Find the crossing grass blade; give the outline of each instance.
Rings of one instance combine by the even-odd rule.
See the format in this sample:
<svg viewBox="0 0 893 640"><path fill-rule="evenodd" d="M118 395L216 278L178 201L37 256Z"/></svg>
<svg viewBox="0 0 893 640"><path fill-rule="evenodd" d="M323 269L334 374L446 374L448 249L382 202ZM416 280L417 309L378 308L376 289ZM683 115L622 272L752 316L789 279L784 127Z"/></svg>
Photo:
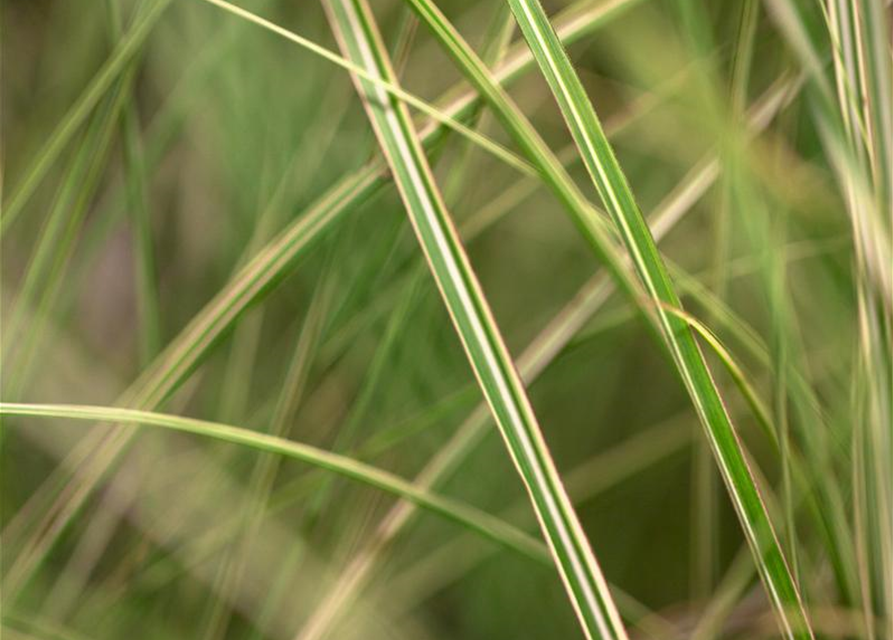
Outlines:
<svg viewBox="0 0 893 640"><path fill-rule="evenodd" d="M47 332L47 320L59 296L68 264L74 251L91 202L97 191L104 167L107 163L118 122L133 75L127 72L115 85L94 114L84 134L82 142L65 172L65 176L35 246L9 319L7 330L7 341L2 351L4 359L11 364L16 374L6 381L4 390L8 398L17 399L27 386L35 365L35 355ZM30 310L33 317L26 323L25 318Z"/></svg>
<svg viewBox="0 0 893 640"><path fill-rule="evenodd" d="M602 452L570 469L565 476L565 484L574 503L578 508L614 487L678 455L692 439L691 419L689 415L682 414L633 436L609 450ZM491 551L479 544L472 536L461 534L428 553L415 564L400 570L388 587L389 592L400 594L394 599L400 602L403 610L409 611L437 591L454 582L492 556ZM536 526L526 503L518 502L507 508L503 514L507 519L522 518L526 525ZM625 619L629 618L619 597L618 604Z"/></svg>
<svg viewBox="0 0 893 640"><path fill-rule="evenodd" d="M428 0L406 0L437 39L462 72L488 103L496 117L538 172L541 178L561 203L590 246L601 259L621 290L633 304L642 308L642 316L649 324L652 319L642 305L643 293L613 239L610 228L583 195L564 168L529 121L491 74L481 60L439 9Z"/></svg>
<svg viewBox="0 0 893 640"><path fill-rule="evenodd" d="M536 60L511 8L539 11L535 0L498 3L336 0L366 17L355 31L375 48L376 19L388 50L369 67L345 56L320 5L279 0L181 0L144 22L163 0L101 0L100 4L26 3L7 11L6 189L0 182L4 322L0 402L78 403L186 415L301 442L393 474L418 491L473 505L539 539L537 562L396 495L269 451L128 421L0 416L4 469L2 624L14 636L204 636L205 640L287 638L545 637L585 637L537 520L413 233L389 160L382 154L350 75L375 110L405 109L411 161L455 232L494 311L522 386L534 403L571 505L594 542L611 597L630 636L638 638L829 637L893 640L893 384L893 242L893 103L888 0L742 0L738 3L579 0L557 15L556 32L580 57ZM775 543L790 578L785 620L765 562ZM155 284L139 273L153 255L163 267ZM536 61L558 78L528 77L510 88ZM599 111L573 92L576 72ZM503 159L483 151L477 140L499 144ZM752 482L752 510L735 503ZM568 137L561 115L580 125Z"/></svg>
<svg viewBox="0 0 893 640"><path fill-rule="evenodd" d="M160 413L100 406L26 403L0 403L0 416L53 418L141 425L192 434L294 459L319 467L410 501L453 522L469 528L494 541L537 561L548 562L547 550L540 542L501 520L475 508L418 488L394 474L350 458L276 436L219 423Z"/></svg>
<svg viewBox="0 0 893 640"><path fill-rule="evenodd" d="M97 73L89 85L66 114L43 147L15 191L4 205L0 225L0 236L13 223L62 151L115 81L126 68L152 31L171 0L149 0L153 3L138 14L136 22L122 39L111 56Z"/></svg>
<svg viewBox="0 0 893 640"><path fill-rule="evenodd" d="M191 370L238 319L246 308L275 286L285 271L319 240L317 234L340 218L331 219L322 205L351 208L376 191L344 191L346 199L323 197L320 204L294 223L258 255L253 263L259 283L244 276L251 270L248 265L194 320L169 347L166 353L171 359L136 382L129 393L133 402L159 403L184 381ZM602 277L583 288L566 310L559 314L530 346L518 362L525 381L533 380L562 349L582 325L601 305L608 290ZM486 408L480 408L464 423L450 442L419 477L418 481L433 485L450 475L478 442L488 423ZM716 163L705 162L677 187L655 214L653 232L657 238L667 233L717 177ZM783 82L771 89L756 103L751 115L752 124L757 131L766 126L788 98L791 89ZM107 441L101 440L102 428L93 434L101 445L100 457L92 462L99 474L119 456L135 433L124 430ZM387 533L382 540L383 545L394 538L415 513L409 503L396 506L382 524ZM370 569L356 571L351 589L339 590L340 594L350 594L360 589ZM479 225L473 216L467 226L469 235L479 233L490 220ZM359 558L361 566L371 566L365 559L376 556L375 549ZM192 351L186 350L186 345L203 340L200 348ZM467 105L472 103L460 97L454 104ZM388 177L383 174L375 178L383 183ZM37 543L47 548L51 539ZM54 482L47 482L43 489L54 487ZM95 484L97 475L88 481ZM89 495L89 490L76 496Z"/></svg>
<svg viewBox="0 0 893 640"><path fill-rule="evenodd" d="M249 548L259 534L263 517L269 510L269 501L281 459L273 455L262 455L253 468L248 490L248 496L236 521L235 532L213 590L217 595L207 608L204 638L208 640L217 640L225 637L230 624L231 612L224 605L232 600L238 582L242 580ZM330 304L333 288L329 274L331 259L329 255L323 278L317 286L301 328L281 390L277 398L270 424L269 433L275 437L288 438L289 427L306 392L307 378L316 353Z"/></svg>
<svg viewBox="0 0 893 640"><path fill-rule="evenodd" d="M509 0L513 13L554 95L592 179L622 238L647 293L657 304L656 312L665 340L709 439L719 467L749 543L783 634L788 638L812 638L813 634L796 584L792 576L727 412L691 330L683 320L668 313L663 306L681 307L665 266L591 103L578 77L540 4L534 0Z"/></svg>
<svg viewBox="0 0 893 640"><path fill-rule="evenodd" d="M627 637L616 606L558 474L522 384L506 348L432 176L407 109L376 85L358 76L355 80L419 241L488 404L526 488L583 629L588 638L622 639ZM368 7L360 2L334 0L325 3L334 31L346 56L367 68L367 73L395 82L391 65Z"/></svg>
<svg viewBox="0 0 893 640"><path fill-rule="evenodd" d="M255 24L305 48L309 51L376 85L383 90L470 140L495 157L523 173L531 173L532 170L527 163L495 141L468 127L448 114L442 112L425 101L404 90L392 83L371 75L361 67L310 40L225 0L203 0L205 2Z"/></svg>
<svg viewBox="0 0 893 640"><path fill-rule="evenodd" d="M353 210L376 195L391 179L385 162L374 160L357 172L346 177L329 189L255 255L221 291L205 305L120 398L118 404L145 410L155 409L177 389L239 320L250 306L257 303L293 271L295 265ZM33 571L104 476L130 444L136 432L130 429L100 426L90 432L83 442L31 497L24 511L50 514L53 525L41 529L47 533L27 543L40 552L26 554L30 567L26 573ZM571 43L605 23L639 0L619 0L594 7L587 1L571 6L557 21L560 34ZM533 66L533 56L523 42L510 47L503 63L493 72L499 83L508 83L518 78ZM456 120L462 120L474 112L479 100L476 92L458 86L445 94L441 111ZM419 133L427 149L438 143L447 129L442 123L431 119ZM68 480L68 469L79 467L85 472ZM5 539L20 543L21 530ZM68 483L68 493L58 494L58 488Z"/></svg>
<svg viewBox="0 0 893 640"><path fill-rule="evenodd" d="M367 586L384 560L388 549L412 520L414 505L401 503L394 506L381 521L372 542L355 555L339 580L316 609L310 622L302 640L318 640L330 632L339 614L347 610ZM517 367L525 384L531 385L571 342L591 318L600 311L616 289L606 273L600 273L589 280L565 306L527 346L517 360ZM440 485L452 476L481 441L490 423L486 404L480 404L459 426L452 437L416 477L415 485L433 487ZM672 190L655 210L650 223L653 235L659 241L665 237L708 190L719 175L716 158L708 158L698 164L681 183ZM768 90L751 111L751 126L758 131L766 126L786 102L788 88L783 83ZM464 227L470 232L477 229L477 217L472 217ZM489 222L494 216L479 212Z"/></svg>

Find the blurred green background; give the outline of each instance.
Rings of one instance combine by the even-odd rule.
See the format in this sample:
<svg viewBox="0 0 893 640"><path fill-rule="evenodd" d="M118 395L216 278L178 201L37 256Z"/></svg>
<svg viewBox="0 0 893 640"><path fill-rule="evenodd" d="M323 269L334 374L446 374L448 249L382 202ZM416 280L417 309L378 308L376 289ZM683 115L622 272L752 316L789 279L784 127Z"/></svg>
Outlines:
<svg viewBox="0 0 893 640"><path fill-rule="evenodd" d="M381 155L348 73L283 38L200 0L173 0L154 24L118 82L97 101L2 237L3 400L112 405L247 262L339 182ZM822 426L792 408L789 419L816 430L825 457L812 461L842 493L848 514L857 321L850 220L807 96L793 92L763 130L735 148L747 126L743 111L801 68L776 21L758 2L545 2L557 22L576 11L593 24L568 48L646 216L668 201L690 173L718 154L741 172L712 180L660 245L663 255L713 298L685 296L686 307L726 343L758 393L771 399L778 386L776 353L783 344L790 378L801 376L821 404ZM90 424L4 417L2 443L3 633L14 639L294 638L371 542L393 497L284 459L259 490L256 469L272 457L233 445L145 428L43 551L35 550L71 494ZM411 479L438 453L482 397L392 184L340 216L240 317L158 409L267 432L296 358L305 376L283 425L286 437L347 454ZM712 638L778 637L770 610L744 549L739 525L705 445L702 429L668 360L624 299L612 296L528 388L545 436L563 478L576 478L577 511L634 637L686 638L734 577L741 583ZM335 638L582 638L556 572L423 511L385 552L358 600L339 609L329 633ZM429 154L453 218L463 230L491 219L465 246L512 354L517 357L600 267L549 191L449 132ZM22 186L42 150L124 36L155 2L65 0L5 0L2 4L2 126L4 203ZM522 484L492 423L480 443L438 491L537 532ZM407 7L395 0L370 3L406 90L433 103L464 79ZM798 538L782 542L798 549L804 595L815 611L829 610L826 637L862 637L834 583L821 527L798 505ZM782 465L744 398L714 354L704 349L767 495L779 492ZM520 38L503 3L455 1L439 5L477 51L499 60L499 37ZM559 155L571 140L542 75L533 67L510 85L510 93ZM312 1L244 0L239 5L334 51L338 48L322 8ZM772 362L760 361L722 318L725 309L772 350ZM484 109L470 124L509 147L505 134ZM600 202L578 160L567 165L591 201ZM735 71L747 43L751 48L747 80L736 86ZM768 290L780 261L781 295ZM255 525L233 535L240 518ZM778 329L779 299L787 320Z"/></svg>

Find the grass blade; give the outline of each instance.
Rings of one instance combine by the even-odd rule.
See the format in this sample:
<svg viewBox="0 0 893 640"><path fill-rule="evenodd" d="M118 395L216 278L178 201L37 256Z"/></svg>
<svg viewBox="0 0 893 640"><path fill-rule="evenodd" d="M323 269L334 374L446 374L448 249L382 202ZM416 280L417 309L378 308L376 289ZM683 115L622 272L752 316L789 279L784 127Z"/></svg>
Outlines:
<svg viewBox="0 0 893 640"><path fill-rule="evenodd" d="M72 419L82 421L99 421L149 426L202 436L305 462L408 500L445 518L469 528L507 547L539 561L548 562L545 548L542 544L514 527L473 507L421 490L394 474L350 458L276 436L228 425L167 414L109 407L83 405L21 403L0 403L0 416L10 416Z"/></svg>
<svg viewBox="0 0 893 640"><path fill-rule="evenodd" d="M13 365L16 375L8 380L4 392L8 398L17 399L27 386L37 359L33 356L47 333L47 322L58 299L67 266L70 261L89 210L89 206L97 191L107 161L131 77L129 73L121 78L94 114L84 134L82 143L73 157L33 251L9 319L2 357ZM33 318L26 321L28 307L34 308Z"/></svg>
<svg viewBox="0 0 893 640"><path fill-rule="evenodd" d="M70 109L39 153L35 161L18 187L3 207L3 213L0 219L0 236L18 216L50 168L71 138L77 131L103 96L129 64L133 57L145 41L171 0L155 0L151 6L140 14L136 23L121 41L113 54L98 72L84 92Z"/></svg>
<svg viewBox="0 0 893 640"><path fill-rule="evenodd" d="M232 328L251 305L258 302L293 270L295 264L352 210L378 192L391 179L386 165L377 159L336 184L259 251L247 265L200 311L119 399L119 403L138 409L154 409L182 384L213 348ZM26 556L32 558L30 572L54 543L72 516L79 511L105 474L131 443L136 431L124 427L110 430L108 426L100 426L90 432L83 442L29 500L23 511L49 514L41 530L48 532L30 544L43 550ZM571 7L561 16L558 30L570 42L587 34L639 0L618 0L595 7L586 2ZM496 69L495 76L500 83L510 82L526 72L533 64L533 56L523 42L511 48L503 64ZM450 92L441 111L455 119L462 119L474 112L479 99L475 91L457 89ZM432 120L421 130L422 142L428 146L436 144L445 132L444 124ZM67 469L81 468L82 472L70 482L68 492L57 497L58 487L66 485ZM9 534L7 540L17 537Z"/></svg>
<svg viewBox="0 0 893 640"><path fill-rule="evenodd" d="M523 173L533 172L528 164L507 149L449 115L432 106L427 102L405 91L393 83L372 75L361 67L310 40L224 0L203 0L206 2L285 38L303 47L309 51L341 67L371 83L470 140L497 158Z"/></svg>
<svg viewBox="0 0 893 640"><path fill-rule="evenodd" d="M437 7L428 0L406 0L441 44L463 73L487 102L505 129L533 164L545 184L550 188L595 252L603 261L620 288L634 304L640 306L643 295L625 261L611 237L611 230L588 202L561 164L526 117L490 73L482 61ZM643 318L651 319L643 309Z"/></svg>
<svg viewBox="0 0 893 640"><path fill-rule="evenodd" d="M784 634L787 638L809 638L813 636L796 584L790 572L755 483L742 452L737 436L695 339L686 323L666 312L662 305L681 306L662 259L588 97L562 46L541 6L534 0L509 0L512 10L557 101L588 170L619 231L649 296L658 304L656 311L664 336L708 437Z"/></svg>
<svg viewBox="0 0 893 640"><path fill-rule="evenodd" d="M120 122L126 178L127 203L133 217L133 230L135 249L137 304L141 326L139 343L140 361L145 366L156 356L161 345L159 309L151 221L147 194L144 156L139 128L139 115L133 93L133 81L125 83L126 95ZM123 26L118 0L105 0L113 39L121 39Z"/></svg>
<svg viewBox="0 0 893 640"><path fill-rule="evenodd" d="M603 272L589 280L564 308L558 313L526 348L516 362L524 384L532 384L609 299L612 292L612 283ZM380 523L372 541L352 559L342 578L330 591L316 611L310 625L317 630L315 635L306 635L304 640L314 640L325 635L333 624L338 613L350 607L360 592L366 588L389 547L411 520L415 510L412 504L402 503L393 507ZM462 423L451 438L417 476L415 482L417 486L434 487L446 481L479 444L489 425L489 413L485 404L481 404ZM651 226L654 237L659 240L665 237L706 192L719 175L718 164L715 158L700 163L683 182L676 187L655 210ZM785 102L786 88L782 86L769 91L753 110L751 123L756 131L764 128ZM477 229L475 218L471 218L465 229ZM481 210L480 215L488 219L493 217ZM525 179L524 184L534 180Z"/></svg>
<svg viewBox="0 0 893 640"><path fill-rule="evenodd" d="M374 84L361 77L356 80L369 116L391 168L415 231L496 422L528 491L542 528L584 630L588 637L627 638L619 614L556 470L519 377L510 358L435 184L407 109ZM394 82L393 71L368 8L363 3L334 0L326 4L334 30L346 55L364 65L368 72Z"/></svg>
<svg viewBox="0 0 893 640"><path fill-rule="evenodd" d="M242 580L250 546L258 537L263 518L269 508L269 500L279 468L280 458L273 455L261 455L252 470L247 496L235 526L235 533L213 589L215 596L208 608L205 620L203 637L207 640L217 640L225 637L230 624L231 613L224 605L232 600L238 583ZM305 394L306 383L316 352L330 304L332 285L328 273L331 267L327 264L323 278L317 286L297 339L288 369L271 418L269 433L275 437L288 438L289 428Z"/></svg>
<svg viewBox="0 0 893 640"><path fill-rule="evenodd" d="M854 501L863 613L869 637L893 638L893 492L890 487L893 476L893 437L889 434L893 418L893 233L893 213L889 156L891 141L890 53L886 13L880 2L864 3L830 0L827 4L828 28L832 43L838 107L845 139L844 160L838 171L850 217L857 264L856 280L859 339L853 383L856 396L854 412L858 415L852 433Z"/></svg>
<svg viewBox="0 0 893 640"><path fill-rule="evenodd" d="M679 455L684 446L690 443L693 433L690 415L683 414L630 437L614 447L602 452L570 469L565 476L565 484L574 503L579 507L612 488ZM493 555L491 551L479 544L469 535L460 535L429 552L414 565L402 569L387 588L400 604L402 610L410 611L435 592L454 582ZM519 518L530 526L535 526L527 505L519 501L505 510L504 514L508 519ZM618 604L624 617L628 618L622 603L618 597Z"/></svg>

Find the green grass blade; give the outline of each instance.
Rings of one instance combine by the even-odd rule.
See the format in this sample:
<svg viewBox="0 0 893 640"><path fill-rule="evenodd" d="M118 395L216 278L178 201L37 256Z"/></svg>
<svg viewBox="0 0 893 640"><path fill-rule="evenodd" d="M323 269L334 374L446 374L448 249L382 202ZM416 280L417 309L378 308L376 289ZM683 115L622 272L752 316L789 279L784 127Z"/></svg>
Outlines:
<svg viewBox="0 0 893 640"><path fill-rule="evenodd" d="M402 503L394 506L382 520L371 543L355 556L339 581L330 591L316 610L308 625L314 632L305 631L304 640L318 640L329 632L339 613L350 608L360 592L366 588L389 547L410 522L415 509L411 504ZM613 290L611 280L602 273L591 278L525 349L516 362L524 384L533 383L608 300ZM433 487L442 483L454 473L481 441L489 425L489 412L485 404L480 404L456 430L455 434L417 476L415 483L420 486ZM651 226L655 239L663 239L707 191L719 175L717 158L708 158L698 164L683 181L673 189L655 210ZM761 131L787 102L791 87L783 82L771 88L757 102L750 113L751 125L755 131ZM471 218L465 227L470 233L477 228L476 218ZM492 215L480 213L489 220ZM525 184L535 179L524 179Z"/></svg>
<svg viewBox="0 0 893 640"><path fill-rule="evenodd" d="M0 403L0 416L57 418L125 424L137 424L192 434L294 459L319 467L410 501L447 519L469 528L501 544L535 560L548 562L546 551L541 543L503 521L475 508L418 488L394 474L350 458L276 436L228 425L167 414L109 407L83 405L22 403Z"/></svg>
<svg viewBox="0 0 893 640"><path fill-rule="evenodd" d="M131 76L128 72L116 84L93 116L83 136L83 141L73 158L34 248L6 329L6 339L2 350L3 358L12 365L16 374L6 381L4 392L7 398L18 399L28 384L38 359L35 355L48 332L48 321L59 297L67 267L76 248L77 240L100 182L109 155ZM33 316L26 321L29 308L33 308Z"/></svg>
<svg viewBox="0 0 893 640"><path fill-rule="evenodd" d="M416 133L406 108L374 84L358 76L357 84L419 240L488 403L526 487L582 625L588 637L625 638L626 634L615 605L554 465L519 377L516 372L435 184ZM367 7L358 3L333 1L326 4L334 30L346 55L364 66L369 73L395 82L389 60Z"/></svg>
<svg viewBox="0 0 893 640"><path fill-rule="evenodd" d="M692 553L692 596L705 599L711 592L718 574L719 556L719 542L716 530L719 514L719 479L709 442L701 439L695 443L692 500L692 524L695 534L691 537ZM741 5L739 23L735 38L729 82L729 127L736 131L744 119L753 57L753 46L759 19L759 3L755 0L747 0ZM725 177L720 186L720 202L712 223L715 232L714 239L712 287L722 300L726 297L728 276L727 268L733 244L731 202L728 176L734 172L736 161L735 155L726 151L723 163ZM701 70L705 86L702 90L710 101L712 111L719 111L716 92L712 88L721 85L714 68L708 65L707 55L713 49L712 34L705 32L702 15L688 16L686 11L685 21L696 24L690 46ZM695 2L686 2L683 8L692 11ZM703 2L697 7L703 11Z"/></svg>
<svg viewBox="0 0 893 640"><path fill-rule="evenodd" d="M121 131L126 180L127 204L133 218L133 230L135 250L137 305L141 328L138 342L141 365L146 366L157 354L161 346L160 316L158 306L158 295L151 222L146 185L146 171L139 127L139 115L133 93L133 81L125 84L127 93L121 115ZM121 40L123 27L118 0L106 0L112 38Z"/></svg>
<svg viewBox="0 0 893 640"><path fill-rule="evenodd" d="M853 375L857 415L852 433L854 500L863 612L869 637L893 638L893 489L893 437L889 434L893 418L893 216L889 155L891 144L890 48L887 34L889 29L882 3L862 3L834 0L827 2L828 26L832 43L838 107L846 139L846 162L838 169L851 222L858 270L855 274L859 328L858 365Z"/></svg>
<svg viewBox="0 0 893 640"><path fill-rule="evenodd" d="M371 75L361 67L325 48L283 27L224 0L203 0L206 2L274 33L295 43L371 83L470 140L508 165L523 173L532 173L530 166L507 149L449 115L432 106L428 102L409 93L392 83Z"/></svg>
<svg viewBox="0 0 893 640"><path fill-rule="evenodd" d="M344 419L339 427L332 449L341 453L355 436L356 432L372 402L383 376L385 365L398 345L405 331L412 309L417 305L425 284L430 282L426 266L421 258L415 263L399 297L394 305L362 382ZM455 202L461 197L462 189L472 165L472 153L476 146L465 140L458 150L459 157L452 162L448 181L444 189L444 201ZM501 8L490 28L491 33L487 39L495 62L502 58L510 41L514 23L507 8ZM309 517L313 518L328 495L327 486L315 491ZM469 124L480 129L484 106L480 103L469 117ZM411 24L414 35L419 19L411 12L405 12L404 25ZM460 228L463 239L471 240L476 234ZM537 181L535 176L531 176L526 180ZM395 48L398 53L407 47ZM363 446L364 451L374 448ZM396 58L392 55L398 70ZM473 219L481 217L477 213Z"/></svg>
<svg viewBox="0 0 893 640"><path fill-rule="evenodd" d="M517 361L520 374L526 384L533 383L579 331L604 304L609 299L613 289L604 273L590 279L527 347ZM355 556L337 584L329 592L308 625L317 630L315 634L308 634L304 638L318 638L327 634L338 613L348 607L366 585L388 546L405 528L416 511L414 504L403 502L394 506L382 521L371 543ZM416 486L430 488L441 484L471 451L490 427L489 412L485 404L480 404L457 429L454 437L442 447L436 458L423 469L414 482ZM707 163L674 190L655 212L652 228L656 238L662 238L676 225L716 178L715 163ZM272 513L291 504L296 497L306 495L306 483L298 480L296 490L283 487L282 494L271 506ZM580 494L571 494L576 499L585 497L593 485L580 479L573 480L577 473L572 471L572 480ZM377 452L382 446L370 442L370 449Z"/></svg>
<svg viewBox="0 0 893 640"><path fill-rule="evenodd" d="M253 258L190 322L120 398L119 404L142 409L156 409L189 375L237 322L251 305L256 303L292 271L295 264L315 246L353 209L374 196L391 179L386 164L376 160L336 184L259 251ZM111 430L105 425L92 431L85 440L29 500L26 511L48 513L54 524L45 528L48 533L31 544L42 548L44 552L28 555L33 558L31 571L66 527L66 522L79 510L107 471L120 457L132 440L135 431L125 428ZM570 7L560 20L559 31L570 43L597 28L639 0L618 0L604 5L592 6L587 2ZM501 84L518 78L533 65L533 56L523 42L511 48L504 62L494 73ZM473 89L448 92L454 97L444 99L443 113L460 120L474 112L479 100ZM423 144L434 145L445 131L444 125L434 119L422 129ZM56 499L57 488L65 484L69 469L79 467L85 472L72 479L70 492Z"/></svg>
<svg viewBox="0 0 893 640"><path fill-rule="evenodd" d="M188 376L253 303L288 274L295 262L325 237L325 233L350 209L345 204L361 202L375 192L377 178L383 179L375 170L349 177L338 184L313 207L261 250L239 273L184 329L178 337L166 348L121 397L120 404L149 410L160 405ZM24 574L29 575L42 560L72 516L77 513L108 470L128 447L136 433L132 428L104 425L92 430L72 452L56 474L47 479L32 499L35 511L48 514L55 525L41 528L42 534L28 544L38 550L23 554L29 564ZM79 467L83 471L66 485L67 469ZM59 486L67 486L66 491L56 496Z"/></svg>
<svg viewBox="0 0 893 640"><path fill-rule="evenodd" d="M15 191L4 205L0 225L0 237L18 216L50 168L64 148L114 82L124 70L147 38L171 0L154 0L154 4L140 14L136 23L121 41L115 50L59 124L38 154L36 159Z"/></svg>
<svg viewBox="0 0 893 640"><path fill-rule="evenodd" d="M541 6L534 0L509 0L514 14L557 101L594 183L617 227L649 296L659 305L681 306L662 259L588 97L562 46ZM667 344L712 445L718 464L743 527L784 635L789 638L812 638L812 633L803 604L742 451L735 432L700 350L688 325L658 306L657 313Z"/></svg>
<svg viewBox="0 0 893 640"><path fill-rule="evenodd" d="M610 236L610 230L583 195L555 156L529 121L491 74L481 60L437 7L428 0L406 0L438 40L460 69L487 102L505 129L530 160L544 182L554 193L595 252L600 256L621 289L635 305L639 305L643 296L623 257ZM647 321L651 319L643 314Z"/></svg>
<svg viewBox="0 0 893 640"><path fill-rule="evenodd" d="M281 457L264 454L256 462L249 481L248 494L235 524L235 533L213 589L215 595L206 612L203 637L207 640L225 639L232 613L224 605L232 601L238 583L242 580L250 546L258 537L264 515L270 510L269 500L279 468ZM277 399L270 422L269 433L275 437L288 438L289 429L305 394L307 380L322 334L332 295L331 279L327 276L332 266L328 264L312 298L298 337L282 387Z"/></svg>
<svg viewBox="0 0 893 640"><path fill-rule="evenodd" d="M642 473L679 455L684 446L691 443L692 433L690 415L683 415L634 435L608 450L599 453L569 470L564 480L574 504L579 507L628 480L635 479ZM424 554L423 558L399 572L386 587L403 610L410 611L437 591L455 582L493 555L490 550L485 548L470 536L461 535ZM535 525L527 505L519 502L505 510L506 519L522 518L530 527ZM623 604L618 598L618 604L624 617L628 617L623 610Z"/></svg>
<svg viewBox="0 0 893 640"><path fill-rule="evenodd" d="M236 20L215 39L189 67L155 117L148 124L145 137L147 142L145 157L147 179L155 173L181 126L184 116L197 103L198 88L208 82L209 71L231 45L242 27L250 26L252 22ZM590 0L578 0L555 17L555 28L564 43L570 44L593 32L643 0L612 0L594 3ZM436 102L441 105L440 111L458 120L465 120L471 117L481 104L479 96L464 83L457 83ZM494 67L493 74L501 84L509 84L528 71L533 63L532 54L521 40L510 46L503 61ZM444 126L432 118L423 128L422 133L427 149L437 143L444 132ZM111 198L113 207L123 209L125 205L120 193ZM267 4L267 1L254 7L255 12ZM97 217L112 219L105 211ZM99 245L104 235L95 244Z"/></svg>

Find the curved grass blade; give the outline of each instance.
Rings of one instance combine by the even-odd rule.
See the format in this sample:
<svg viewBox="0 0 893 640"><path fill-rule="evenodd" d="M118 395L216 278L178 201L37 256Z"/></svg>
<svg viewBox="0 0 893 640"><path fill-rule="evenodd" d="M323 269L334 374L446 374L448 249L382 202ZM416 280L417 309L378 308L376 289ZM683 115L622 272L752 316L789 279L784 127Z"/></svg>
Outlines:
<svg viewBox="0 0 893 640"><path fill-rule="evenodd" d="M357 76L356 82L371 122L390 166L415 231L483 392L515 464L525 484L560 573L587 638L627 638L619 614L555 467L526 394L442 200L407 110L377 85ZM334 31L346 55L364 66L369 73L395 82L388 56L367 6L359 2L333 0L325 3Z"/></svg>
<svg viewBox="0 0 893 640"><path fill-rule="evenodd" d="M650 469L678 456L692 439L691 416L686 412L630 437L610 449L600 452L569 470L565 476L565 484L575 505L580 506ZM422 558L402 569L391 579L386 588L403 611L411 611L436 592L457 581L492 555L491 551L478 543L470 536L462 534L425 553ZM514 503L503 512L507 520L521 522L528 526L536 526L528 506L522 500ZM624 617L629 618L619 597L617 602ZM612 594L616 592L612 584Z"/></svg>
<svg viewBox="0 0 893 640"><path fill-rule="evenodd" d="M527 347L517 361L519 372L525 384L531 384L561 352L611 296L614 288L602 272L590 279ZM385 550L411 520L417 509L412 503L400 502L385 516L369 544L354 557L338 582L329 592L314 614L311 625L319 630L318 637L326 634L337 613L348 607L367 584L372 574L382 561ZM414 486L430 489L443 483L482 438L490 425L489 412L485 404L480 404L456 430L455 435L443 446L438 454L413 481ZM654 214L652 227L655 238L662 238L679 222L717 177L716 164L707 162L672 192ZM309 485L301 479L282 489L270 506L271 514L291 505L297 496L305 496ZM575 477L578 472L570 471L569 489L574 500L585 498L598 482ZM380 452L382 448L379 438L364 447L356 453ZM197 540L196 548L208 549ZM217 543L210 546L211 553L219 547ZM469 395L463 391L460 395L464 399Z"/></svg>
<svg viewBox="0 0 893 640"><path fill-rule="evenodd" d="M618 229L648 294L657 304L656 313L667 344L706 432L785 637L790 638L813 638L806 612L733 427L702 354L690 329L684 321L668 313L662 305L681 306L664 264L598 118L580 81L540 4L534 0L509 0L514 15L555 97L595 185Z"/></svg>
<svg viewBox="0 0 893 640"><path fill-rule="evenodd" d="M123 424L137 424L197 435L299 460L403 498L445 518L477 532L509 548L535 560L548 563L547 551L542 544L513 526L478 509L418 488L398 476L368 464L305 444L292 441L276 436L228 425L167 414L109 407L83 405L22 403L0 403L0 416L59 418L83 421L102 421Z"/></svg>
<svg viewBox="0 0 893 640"><path fill-rule="evenodd" d="M353 558L337 584L332 588L318 607L308 625L315 633L305 632L303 640L318 640L329 632L339 612L349 608L369 583L382 561L386 551L411 520L415 510L412 504L398 502L381 521L371 542ZM524 384L531 384L560 353L610 297L613 291L612 283L604 272L591 278L527 347L516 362ZM489 412L485 404L480 404L459 427L452 437L418 475L414 483L418 486L435 487L452 475L482 439L489 425ZM655 210L651 224L652 232L657 240L663 238L706 192L720 174L717 160L708 158L696 166L685 180L676 187ZM786 82L773 87L755 104L750 114L751 125L756 131L763 130L786 103L790 92ZM477 229L474 216L465 229ZM495 216L486 215L488 221Z"/></svg>
<svg viewBox="0 0 893 640"><path fill-rule="evenodd" d="M185 381L218 341L233 327L249 306L256 303L292 271L295 264L352 210L375 195L391 178L383 161L375 160L335 185L264 247L192 320L119 399L118 403L141 409L154 409ZM31 498L23 511L27 513L47 513L46 519L36 528L46 533L31 540L28 545L39 550L28 554L30 566L26 574L34 569L110 468L127 448L136 432L132 429L101 426L93 430ZM587 1L571 7L559 18L558 31L569 42L577 40L639 0L616 0L604 5L591 6ZM499 83L511 82L533 66L533 56L523 42L510 48L505 60L494 72ZM475 91L457 89L448 93L442 112L461 120L473 112L480 102ZM432 120L422 130L422 143L429 147L437 143L446 131L444 125ZM6 541L20 538L26 523L17 518L3 531ZM80 468L82 472L68 482L68 469Z"/></svg>

